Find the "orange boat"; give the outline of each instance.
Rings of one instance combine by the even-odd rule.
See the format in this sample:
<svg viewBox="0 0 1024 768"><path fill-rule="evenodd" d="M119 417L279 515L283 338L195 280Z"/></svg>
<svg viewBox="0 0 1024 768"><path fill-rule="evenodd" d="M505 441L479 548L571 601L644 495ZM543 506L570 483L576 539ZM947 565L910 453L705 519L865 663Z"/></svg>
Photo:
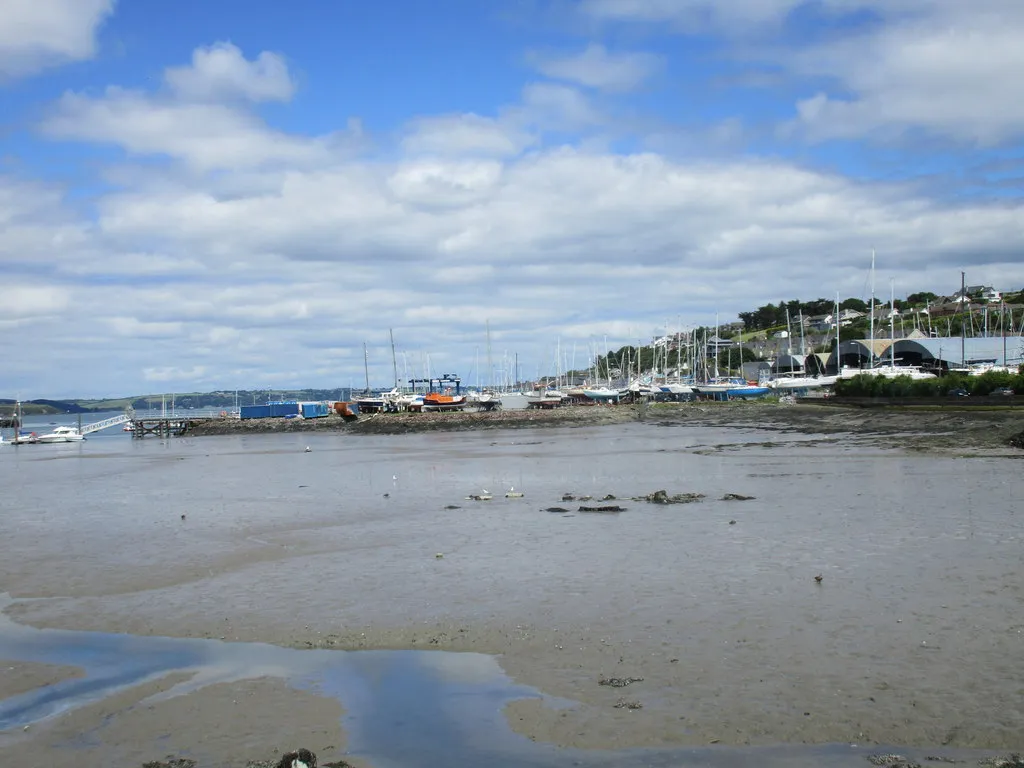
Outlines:
<svg viewBox="0 0 1024 768"><path fill-rule="evenodd" d="M448 411L461 410L467 405L467 397L460 392L461 380L456 374L444 374L438 377L429 379L429 391L423 395L422 411ZM454 395L451 387L454 386Z"/></svg>
<svg viewBox="0 0 1024 768"><path fill-rule="evenodd" d="M358 418L357 414L353 411L348 402L338 401L333 404L335 412L340 416L347 420L353 420Z"/></svg>
<svg viewBox="0 0 1024 768"><path fill-rule="evenodd" d="M441 411L460 410L465 407L467 400L465 395L458 394L454 395L450 394L451 390L445 390L444 393L431 392L424 395L422 409L427 410Z"/></svg>

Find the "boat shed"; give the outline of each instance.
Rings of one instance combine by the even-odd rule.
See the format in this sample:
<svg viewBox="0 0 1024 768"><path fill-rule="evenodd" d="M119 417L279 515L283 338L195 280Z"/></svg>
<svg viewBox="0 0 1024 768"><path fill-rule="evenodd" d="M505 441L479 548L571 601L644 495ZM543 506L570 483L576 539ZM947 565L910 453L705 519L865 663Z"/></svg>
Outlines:
<svg viewBox="0 0 1024 768"><path fill-rule="evenodd" d="M843 341L840 345L840 363L845 366L866 368L872 365L885 364L894 357L897 365L916 365L948 369L976 363L986 362L1002 365L1016 366L1024 362L1024 336L1005 337L974 337L961 339L953 337L920 337L896 339L894 343L887 339L875 339L873 343L868 339ZM836 370L835 354L828 357L828 367L832 372Z"/></svg>
<svg viewBox="0 0 1024 768"><path fill-rule="evenodd" d="M812 353L807 356L804 367L806 375L814 376L827 374L829 361L831 358L831 353Z"/></svg>
<svg viewBox="0 0 1024 768"><path fill-rule="evenodd" d="M895 357L908 364L919 365L924 364L949 369L977 363L992 363L996 365L1016 366L1024 362L1024 337L1017 336L1004 338L991 336L960 339L952 337L897 339L895 343Z"/></svg>
<svg viewBox="0 0 1024 768"><path fill-rule="evenodd" d="M771 368L771 372L776 375L780 373L805 373L805 355L784 353L778 355Z"/></svg>

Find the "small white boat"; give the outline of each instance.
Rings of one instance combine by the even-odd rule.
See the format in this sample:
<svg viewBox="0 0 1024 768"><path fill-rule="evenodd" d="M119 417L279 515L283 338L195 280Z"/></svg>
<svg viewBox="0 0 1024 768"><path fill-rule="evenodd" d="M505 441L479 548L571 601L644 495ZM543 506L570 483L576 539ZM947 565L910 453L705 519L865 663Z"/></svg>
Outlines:
<svg viewBox="0 0 1024 768"><path fill-rule="evenodd" d="M541 393L528 396L526 405L530 408L551 408L561 406L565 398L561 391L549 389Z"/></svg>
<svg viewBox="0 0 1024 768"><path fill-rule="evenodd" d="M495 392L488 390L472 391L467 394L467 404L475 406L483 410L493 410L502 408L501 396Z"/></svg>
<svg viewBox="0 0 1024 768"><path fill-rule="evenodd" d="M777 391L791 392L801 390L809 390L832 386L836 383L837 376L782 376L777 378L768 380L764 383L768 386Z"/></svg>
<svg viewBox="0 0 1024 768"><path fill-rule="evenodd" d="M595 402L618 402L622 394L617 390L613 390L605 387L583 389L584 396L588 399Z"/></svg>
<svg viewBox="0 0 1024 768"><path fill-rule="evenodd" d="M80 433L77 428L69 426L59 426L51 432L37 436L36 442L43 443L77 442L85 440L85 436Z"/></svg>

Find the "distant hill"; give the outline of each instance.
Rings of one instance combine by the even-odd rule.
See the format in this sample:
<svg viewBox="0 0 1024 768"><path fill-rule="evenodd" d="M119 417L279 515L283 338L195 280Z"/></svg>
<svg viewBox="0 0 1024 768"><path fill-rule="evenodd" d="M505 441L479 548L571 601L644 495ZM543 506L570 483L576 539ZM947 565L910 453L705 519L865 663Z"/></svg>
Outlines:
<svg viewBox="0 0 1024 768"><path fill-rule="evenodd" d="M29 401L22 401L21 406L22 414L33 415L41 414L45 415L65 413L92 413L94 409L84 407L73 401L58 401L46 399L38 399ZM13 413L17 401L10 399L0 399L0 413L8 414Z"/></svg>
<svg viewBox="0 0 1024 768"><path fill-rule="evenodd" d="M347 388L330 389L264 390L217 391L202 393L177 393L173 395L174 409L233 409L236 405L249 405L277 400L321 401L328 400L351 400L351 390ZM164 396L168 408L172 405L172 395L155 394L103 399L72 399L64 401L41 399L21 402L22 412L27 415L69 413L89 413L107 411L121 411L129 407L139 410L160 410ZM16 401L8 398L0 398L0 415L13 413Z"/></svg>
<svg viewBox="0 0 1024 768"><path fill-rule="evenodd" d="M93 399L79 399L74 401L79 407L92 411L122 410L129 407L139 410L159 410L166 397L166 407L171 408L172 400L176 410L189 409L233 409L236 405L251 405L276 400L306 400L313 401L350 399L351 391L347 388L331 389L269 390L239 390L184 393L139 395L99 400Z"/></svg>

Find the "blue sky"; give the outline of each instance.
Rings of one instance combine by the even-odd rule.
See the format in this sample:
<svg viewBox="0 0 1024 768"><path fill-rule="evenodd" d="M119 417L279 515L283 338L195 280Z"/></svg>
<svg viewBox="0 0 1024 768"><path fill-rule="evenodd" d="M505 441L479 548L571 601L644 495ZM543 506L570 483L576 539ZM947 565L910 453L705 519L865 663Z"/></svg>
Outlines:
<svg viewBox="0 0 1024 768"><path fill-rule="evenodd" d="M871 247L878 250L878 285L894 280L897 293L955 290L962 268L971 282L1022 288L1024 85L1024 4L1010 0L542 0L281 3L268 0L5 0L0 35L0 263L6 301L0 303L1 397L98 396L195 389L359 385L368 343L374 384L391 383L388 330L393 328L404 376L455 370L474 383L479 378L489 324L493 360L518 360L529 376L553 371L557 349L578 366L602 347L640 342L668 330L725 320L770 301L863 295Z"/></svg>

